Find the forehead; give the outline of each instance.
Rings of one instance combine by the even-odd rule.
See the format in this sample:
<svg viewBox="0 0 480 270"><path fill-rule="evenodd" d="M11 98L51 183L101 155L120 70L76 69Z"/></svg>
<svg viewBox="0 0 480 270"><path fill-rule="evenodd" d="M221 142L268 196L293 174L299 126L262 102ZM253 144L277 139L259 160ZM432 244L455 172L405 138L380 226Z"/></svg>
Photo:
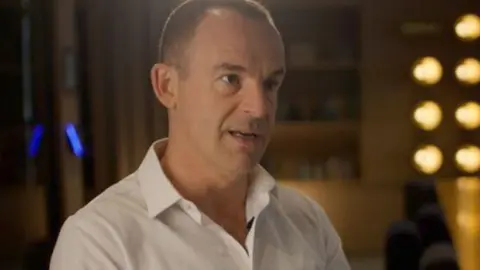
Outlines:
<svg viewBox="0 0 480 270"><path fill-rule="evenodd" d="M208 11L196 29L195 34L191 41L190 47L191 57L200 62L207 63L231 62L249 67L253 66L261 68L278 68L284 66L284 51L282 42L280 36L276 31L267 21L248 18L233 10L222 8L216 8Z"/></svg>

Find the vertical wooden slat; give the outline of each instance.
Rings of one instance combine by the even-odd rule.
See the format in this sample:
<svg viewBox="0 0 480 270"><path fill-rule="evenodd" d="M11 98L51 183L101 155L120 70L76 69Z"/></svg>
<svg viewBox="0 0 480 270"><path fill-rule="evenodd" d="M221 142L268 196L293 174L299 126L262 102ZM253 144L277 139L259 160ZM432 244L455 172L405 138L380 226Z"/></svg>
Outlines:
<svg viewBox="0 0 480 270"><path fill-rule="evenodd" d="M148 114L147 119L148 123L147 130L149 138L149 142L151 143L157 138L156 131L156 121L157 109L158 103L155 96L151 85L150 74L150 70L156 61L157 41L156 42L157 37L158 27L156 22L160 19L159 16L159 11L161 7L161 1L147 0L147 9L145 14L147 14L146 26L147 32L145 41L148 45L145 55L147 58L147 75L146 73L147 79L146 84L147 92L145 96L146 102L147 107L148 105Z"/></svg>
<svg viewBox="0 0 480 270"><path fill-rule="evenodd" d="M165 3L167 1L162 1L150 0L150 8L149 21L150 25L149 30L149 35L151 56L151 62L152 64L156 62L158 51L158 44L164 22L170 10L170 6ZM153 137L156 139L162 138L167 136L168 132L167 114L166 110L156 98L152 91L151 105L153 113L153 128L154 126Z"/></svg>
<svg viewBox="0 0 480 270"><path fill-rule="evenodd" d="M128 90L130 83L130 78L128 56L128 48L131 42L124 33L131 31L131 26L126 21L125 16L128 12L128 0L120 0L110 7L114 10L113 23L113 40L111 41L113 53L112 65L113 73L113 91L112 95L115 108L115 120L116 126L115 131L116 143L116 147L115 151L117 156L117 175L120 179L129 173L130 169L131 146L132 142L131 132L132 112L131 114L132 107L129 103L130 98Z"/></svg>
<svg viewBox="0 0 480 270"><path fill-rule="evenodd" d="M403 18L402 14L408 5L404 2L391 2L387 3L377 0L369 0L364 2L362 17L362 137L362 178L365 183L372 184L388 185L401 183L411 176L411 147L414 140L413 132L414 128L411 122L411 102L413 89L409 80L408 47L401 42L400 29Z"/></svg>
<svg viewBox="0 0 480 270"><path fill-rule="evenodd" d="M131 94L131 102L132 108L130 113L132 114L132 143L133 141L132 150L133 154L131 158L130 169L134 170L138 165L142 159L148 146L148 141L147 126L149 125L147 116L149 107L146 98L147 93L146 82L148 78L148 72L147 65L148 61L146 53L148 46L146 36L148 35L147 22L147 8L148 2L146 0L134 2L129 1L129 12L127 16L128 23L131 27L127 37L132 41L129 48L129 65L131 77L129 88L128 90Z"/></svg>
<svg viewBox="0 0 480 270"><path fill-rule="evenodd" d="M66 146L67 142L64 128L67 123L79 124L80 117L79 110L79 97L77 92L76 85L67 79L69 69L67 69L68 57L73 57L76 52L76 34L74 26L75 2L71 0L54 1L54 50L54 70L55 106L58 110L58 122L60 125L55 130L59 135L59 139L57 143L56 149L59 155L60 181L62 203L63 207L63 219L72 214L84 205L83 178L83 173L81 163L79 159L72 155Z"/></svg>
<svg viewBox="0 0 480 270"><path fill-rule="evenodd" d="M108 12L108 7L105 1L96 1L92 0L86 2L88 43L87 45L88 67L88 88L92 102L91 111L92 118L91 121L92 148L94 175L95 182L94 185L94 193L99 193L111 184L113 176L107 164L110 160L108 154L114 149L108 149L109 144L108 141L112 139L108 126L108 115L107 111L109 106L107 89L105 88L107 77L106 57L109 56L105 54L110 48L107 38L107 33L108 29L105 25L109 22L106 19Z"/></svg>
<svg viewBox="0 0 480 270"><path fill-rule="evenodd" d="M114 18L116 10L111 8L110 1L104 0L105 4L104 23L106 28L105 37L106 46L104 52L104 73L105 75L104 88L106 100L105 101L105 110L107 117L107 126L106 130L107 134L106 148L108 153L108 160L104 163L107 166L110 177L110 183L114 183L120 179L117 167L118 167L117 142L119 138L116 135L117 127L115 101L115 88L116 86L114 82L116 81L114 65L115 63L114 59L115 51L113 50L114 42L113 44L115 33L115 23Z"/></svg>

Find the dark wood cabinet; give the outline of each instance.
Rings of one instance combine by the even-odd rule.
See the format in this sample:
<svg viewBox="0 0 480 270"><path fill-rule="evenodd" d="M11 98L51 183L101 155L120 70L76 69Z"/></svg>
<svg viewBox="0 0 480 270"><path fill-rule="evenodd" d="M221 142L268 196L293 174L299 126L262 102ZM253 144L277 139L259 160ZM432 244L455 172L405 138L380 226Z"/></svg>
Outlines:
<svg viewBox="0 0 480 270"><path fill-rule="evenodd" d="M320 1L305 1L293 4L286 1L272 1L266 3L273 17L285 43L287 62L287 75L281 89L279 98L276 129L263 163L278 179L321 180L351 180L360 178L359 153L359 142L361 118L360 111L361 89L361 9L359 3L343 1L336 2Z"/></svg>

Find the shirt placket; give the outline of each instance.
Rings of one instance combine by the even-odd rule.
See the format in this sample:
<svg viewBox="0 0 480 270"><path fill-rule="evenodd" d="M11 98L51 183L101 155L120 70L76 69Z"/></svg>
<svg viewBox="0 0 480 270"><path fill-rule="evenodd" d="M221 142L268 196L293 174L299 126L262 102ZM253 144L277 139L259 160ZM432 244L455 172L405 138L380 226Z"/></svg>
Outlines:
<svg viewBox="0 0 480 270"><path fill-rule="evenodd" d="M223 251L220 252L222 256L227 256L232 259L239 270L253 270L253 261L250 255L250 251L247 244L248 253L243 246L230 235L222 228L213 222L209 227L212 232L217 235L217 236L222 243ZM247 239L250 237L251 232L248 232Z"/></svg>

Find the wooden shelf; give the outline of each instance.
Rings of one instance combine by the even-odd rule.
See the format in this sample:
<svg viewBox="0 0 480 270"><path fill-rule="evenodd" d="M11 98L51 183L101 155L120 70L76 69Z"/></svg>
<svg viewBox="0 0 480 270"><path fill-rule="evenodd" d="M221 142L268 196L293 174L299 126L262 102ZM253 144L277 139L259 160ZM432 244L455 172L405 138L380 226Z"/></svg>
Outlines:
<svg viewBox="0 0 480 270"><path fill-rule="evenodd" d="M295 9L304 8L313 8L336 7L356 7L360 6L360 0L264 0L260 2L265 4L269 8L297 8Z"/></svg>
<svg viewBox="0 0 480 270"><path fill-rule="evenodd" d="M317 185L337 185L342 186L346 185L354 187L358 187L362 186L361 181L361 180L357 178L347 179L336 178L326 179L317 179L287 178L281 178L276 180L278 181L276 182L289 186L298 186L307 185L311 185L315 183L320 183Z"/></svg>
<svg viewBox="0 0 480 270"><path fill-rule="evenodd" d="M311 72L319 71L317 72L342 71L354 71L358 69L359 68L357 63L352 61L352 62L346 61L348 62L342 62L322 63L317 65L311 66L294 66L288 67L288 72Z"/></svg>
<svg viewBox="0 0 480 270"><path fill-rule="evenodd" d="M283 143L297 141L304 141L311 143L343 139L351 140L352 139L357 139L358 133L359 121L341 120L339 121L286 121L277 123L274 132L272 142L279 143Z"/></svg>
<svg viewBox="0 0 480 270"><path fill-rule="evenodd" d="M355 121L310 122L293 121L291 122L280 122L276 125L269 147L268 152L282 152L311 153L319 150L326 151L345 148L350 148L357 143L359 134L359 122Z"/></svg>

